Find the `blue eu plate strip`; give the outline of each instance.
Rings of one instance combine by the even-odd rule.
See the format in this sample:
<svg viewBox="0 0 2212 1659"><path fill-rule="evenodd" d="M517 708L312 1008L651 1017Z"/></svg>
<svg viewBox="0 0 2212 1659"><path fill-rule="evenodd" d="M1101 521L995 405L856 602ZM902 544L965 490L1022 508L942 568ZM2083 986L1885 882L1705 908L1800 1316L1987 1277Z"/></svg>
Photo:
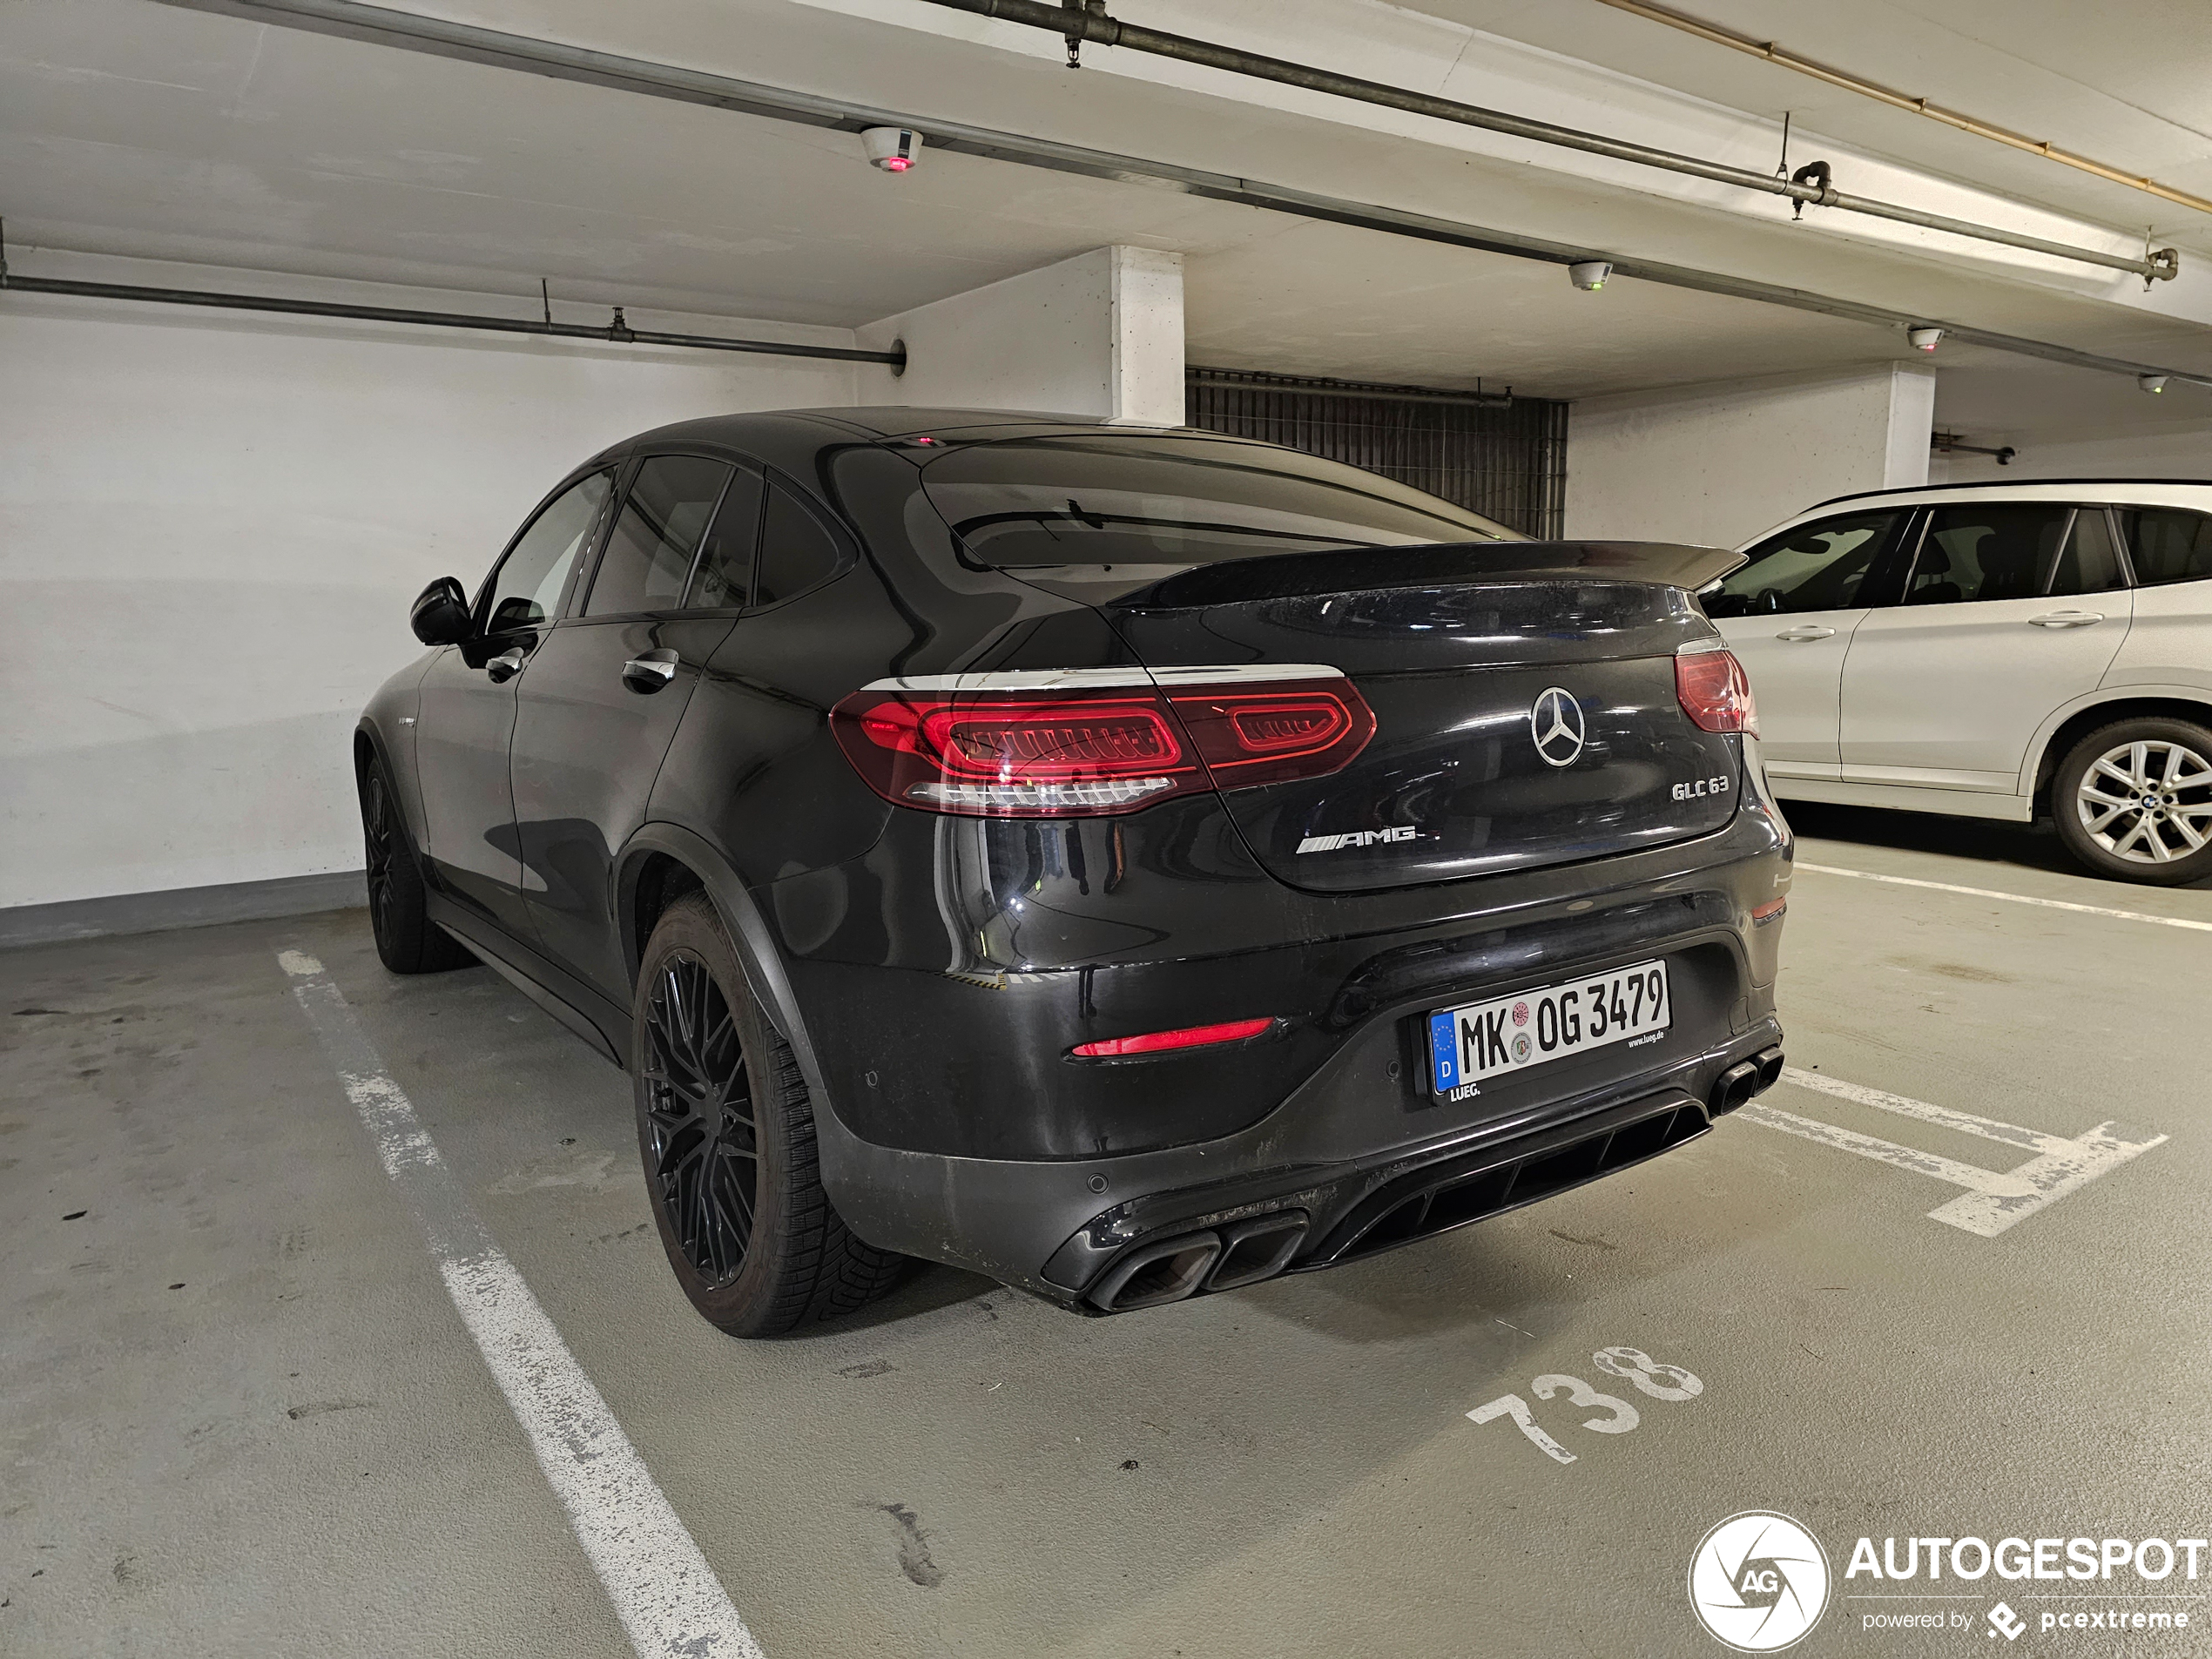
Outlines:
<svg viewBox="0 0 2212 1659"><path fill-rule="evenodd" d="M1435 1092L1443 1093L1460 1085L1456 1019L1449 1011L1433 1014L1430 1020Z"/></svg>

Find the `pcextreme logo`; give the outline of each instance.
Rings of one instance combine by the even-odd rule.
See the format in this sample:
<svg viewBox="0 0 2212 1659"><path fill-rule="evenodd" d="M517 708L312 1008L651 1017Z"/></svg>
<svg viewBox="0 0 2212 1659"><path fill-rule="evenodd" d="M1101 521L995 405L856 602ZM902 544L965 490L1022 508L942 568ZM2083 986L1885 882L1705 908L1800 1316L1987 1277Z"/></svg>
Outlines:
<svg viewBox="0 0 2212 1659"><path fill-rule="evenodd" d="M1831 1572L1824 1549L1810 1531L1794 1520L1776 1513L1753 1511L1730 1517L1709 1531L1694 1553L1687 1585L1693 1610L1708 1633L1730 1649L1745 1653L1775 1653L1793 1645L1815 1628L1831 1596Z"/></svg>

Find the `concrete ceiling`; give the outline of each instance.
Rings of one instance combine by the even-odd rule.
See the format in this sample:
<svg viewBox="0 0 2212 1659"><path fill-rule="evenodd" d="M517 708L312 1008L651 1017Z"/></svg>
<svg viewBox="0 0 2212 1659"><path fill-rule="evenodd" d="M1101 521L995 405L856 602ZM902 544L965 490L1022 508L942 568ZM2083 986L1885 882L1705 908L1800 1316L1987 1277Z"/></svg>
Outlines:
<svg viewBox="0 0 2212 1659"><path fill-rule="evenodd" d="M1555 397L1907 356L1888 332L1768 307L1625 282L1581 295L1554 268L1318 224L1181 194L940 153L902 179L862 166L852 137L132 0L15 0L0 13L0 206L21 270L36 271L42 247L532 296L542 275L562 299L850 327L1111 240L1177 249L1187 256L1193 361L1457 386L1483 379ZM1930 256L1690 200L1230 98L1213 89L1065 71L1041 57L783 0L658 0L611 13L594 0L481 0L464 13L465 20L782 84L1124 151L1701 266L2183 368L2212 368L2212 331L2175 316L2109 303L2091 286L2024 280L2000 260ZM1546 47L1621 65L1704 98L1774 100L1777 70L1587 1L1424 0L1426 10ZM2100 90L2096 132L2053 137L2188 182L2181 121L2212 125L2188 76L2165 73L2134 107ZM2063 171L1837 92L1822 123L1894 122L1845 135L1979 183ZM2014 58L1946 33L1943 44L1990 82L1927 91L1998 120L2026 120L1994 97ZM1779 15L1766 19L1791 44L1891 78L1906 66ZM1959 15L2053 14L2033 50L2064 58L2060 3L1991 4ZM2087 214L2060 187L2134 194L2069 172L2039 199ZM2166 134L2162 155L2117 154L2128 132ZM2098 71L2124 90L2127 64L2107 47ZM1761 8L1742 3L1715 17L1754 28ZM1901 9L1858 4L1867 30ZM2101 196L2094 218L2124 223Z"/></svg>
<svg viewBox="0 0 2212 1659"><path fill-rule="evenodd" d="M2134 0L2107 4L2031 3L2028 0L1828 0L1815 7L1788 0L1673 0L1671 9L1975 118L2212 199L2212 8L2197 0ZM1969 134L1591 0L1404 0L1409 8L1597 64L1745 111L1776 118L1791 110L1796 126L2013 195L2114 225L2150 227L2160 242L2212 252L2211 216ZM1793 146L1793 164L1812 153Z"/></svg>

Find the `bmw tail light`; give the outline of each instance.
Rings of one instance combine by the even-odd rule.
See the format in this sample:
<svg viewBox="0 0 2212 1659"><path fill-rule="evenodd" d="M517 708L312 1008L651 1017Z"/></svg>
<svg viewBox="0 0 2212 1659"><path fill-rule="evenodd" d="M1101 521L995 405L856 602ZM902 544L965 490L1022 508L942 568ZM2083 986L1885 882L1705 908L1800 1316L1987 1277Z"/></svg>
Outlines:
<svg viewBox="0 0 2212 1659"><path fill-rule="evenodd" d="M946 676L880 683L842 700L831 712L832 729L851 764L875 792L900 806L965 815L1036 817L1095 815L1131 811L1178 795L1325 775L1348 763L1373 735L1374 717L1347 678L1318 669L1255 679L1251 670L1170 671L1156 678L1137 670Z"/></svg>
<svg viewBox="0 0 2212 1659"><path fill-rule="evenodd" d="M1716 642L1684 647L1675 657L1675 674L1679 704L1693 723L1703 731L1718 733L1741 733L1756 737L1758 730L1755 700L1744 671L1733 652Z"/></svg>

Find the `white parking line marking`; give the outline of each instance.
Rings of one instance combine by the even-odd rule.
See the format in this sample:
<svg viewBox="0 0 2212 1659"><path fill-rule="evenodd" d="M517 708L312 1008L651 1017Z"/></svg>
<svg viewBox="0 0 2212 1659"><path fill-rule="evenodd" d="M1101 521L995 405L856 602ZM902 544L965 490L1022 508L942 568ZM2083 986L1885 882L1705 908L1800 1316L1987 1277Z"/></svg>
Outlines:
<svg viewBox="0 0 2212 1659"><path fill-rule="evenodd" d="M278 954L293 991L377 1149L385 1170L417 1219L453 1302L508 1400L640 1659L764 1659L762 1651L639 1455L516 1269L498 1249L408 1099L390 1076L349 1006L317 958L287 949Z"/></svg>
<svg viewBox="0 0 2212 1659"><path fill-rule="evenodd" d="M1795 870L1871 880L1876 882L2003 900L2070 912L2093 914L2193 930L2212 932L2212 921L2173 917L2026 895L2011 893L1798 861Z"/></svg>
<svg viewBox="0 0 2212 1659"><path fill-rule="evenodd" d="M1782 1074L1785 1082L1970 1135L2035 1151L2038 1156L2008 1171L1993 1171L1754 1102L1737 1115L1753 1123L1942 1180L1967 1190L1928 1213L1929 1218L1982 1238L1994 1238L2028 1216L2169 1138L2164 1134L2144 1136L2107 1121L2069 1139L1790 1068Z"/></svg>
<svg viewBox="0 0 2212 1659"><path fill-rule="evenodd" d="M1756 1103L1740 1109L1738 1116L1754 1123L1836 1147L1978 1191L1993 1191L2001 1196L2025 1197L2033 1190L2025 1184L2000 1173L1774 1108Z"/></svg>
<svg viewBox="0 0 2212 1659"><path fill-rule="evenodd" d="M1790 1083L1902 1116L1913 1116L1945 1128L2041 1153L2054 1152L2073 1143L2062 1137L1848 1082L1796 1068L1785 1068L1781 1076Z"/></svg>

